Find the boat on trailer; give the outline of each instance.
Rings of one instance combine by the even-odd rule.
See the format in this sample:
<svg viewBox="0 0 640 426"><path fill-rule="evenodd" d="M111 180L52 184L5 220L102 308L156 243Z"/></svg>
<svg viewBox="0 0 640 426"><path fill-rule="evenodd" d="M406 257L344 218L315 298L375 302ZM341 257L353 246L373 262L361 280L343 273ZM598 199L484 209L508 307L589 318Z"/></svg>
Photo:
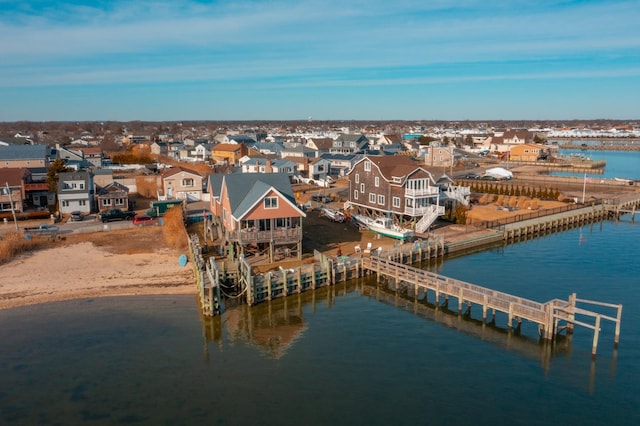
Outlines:
<svg viewBox="0 0 640 426"><path fill-rule="evenodd" d="M341 223L345 221L346 217L342 212L338 211L325 207L323 207L320 212L321 216L323 216L327 217L333 221Z"/></svg>
<svg viewBox="0 0 640 426"><path fill-rule="evenodd" d="M395 224L394 219L387 217L370 218L362 215L352 214L350 218L354 219L365 226L370 230L375 233L385 236L401 240L403 241L410 238L414 235L413 231L409 229L403 228Z"/></svg>

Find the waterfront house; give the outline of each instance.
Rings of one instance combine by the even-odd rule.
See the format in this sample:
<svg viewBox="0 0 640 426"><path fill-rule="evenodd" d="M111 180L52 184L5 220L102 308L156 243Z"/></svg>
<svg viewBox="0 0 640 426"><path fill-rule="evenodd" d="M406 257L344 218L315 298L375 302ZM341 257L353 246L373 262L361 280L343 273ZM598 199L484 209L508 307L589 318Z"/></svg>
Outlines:
<svg viewBox="0 0 640 426"><path fill-rule="evenodd" d="M404 227L412 228L419 233L425 232L437 217L444 214L444 207L440 205L440 190L430 172L420 164L405 156L371 156L367 155L355 164L347 175L349 182L349 200L346 206L354 213L372 217L385 216L393 218L396 223Z"/></svg>
<svg viewBox="0 0 640 426"><path fill-rule="evenodd" d="M318 151L307 147L301 144L293 144L283 148L280 152L281 158L314 158L318 156Z"/></svg>
<svg viewBox="0 0 640 426"><path fill-rule="evenodd" d="M539 144L535 144L525 143L526 144L521 144L510 147L509 154L509 158L511 161L534 162L539 160L546 159L550 152L544 146Z"/></svg>
<svg viewBox="0 0 640 426"><path fill-rule="evenodd" d="M68 214L74 211L79 211L83 213L91 213L94 209L95 191L92 174L87 171L77 171L75 172L65 172L59 174L58 189L57 193L59 204L59 212L62 214Z"/></svg>
<svg viewBox="0 0 640 426"><path fill-rule="evenodd" d="M115 208L123 210L129 210L129 202L128 197L129 189L125 186L117 182L112 182L97 190L96 198L98 209L98 211L103 211L113 209Z"/></svg>
<svg viewBox="0 0 640 426"><path fill-rule="evenodd" d="M258 173L209 174L209 189L211 196L211 210L217 221L218 236L222 239L228 255L231 259L243 255L253 261L264 261L273 262L286 258L294 258L301 259L302 251L302 220L306 214L297 206L288 175L283 173L262 174Z"/></svg>
<svg viewBox="0 0 640 426"><path fill-rule="evenodd" d="M202 200L203 196L203 178L198 172L181 167L175 167L165 170L162 174L162 181L164 194L167 199L185 199L189 202Z"/></svg>

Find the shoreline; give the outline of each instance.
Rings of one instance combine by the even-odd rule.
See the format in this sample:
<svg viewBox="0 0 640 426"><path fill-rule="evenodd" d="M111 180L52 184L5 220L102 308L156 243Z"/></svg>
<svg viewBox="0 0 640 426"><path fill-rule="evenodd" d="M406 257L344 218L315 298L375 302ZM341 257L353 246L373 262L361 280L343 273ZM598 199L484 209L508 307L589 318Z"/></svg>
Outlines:
<svg viewBox="0 0 640 426"><path fill-rule="evenodd" d="M197 294L191 266L181 267L178 262L178 254L170 250L140 253L115 253L89 242L80 242L69 245L40 250L23 254L7 264L0 266L0 274L3 278L0 284L0 310L32 305L87 298L114 296L126 296L170 294Z"/></svg>

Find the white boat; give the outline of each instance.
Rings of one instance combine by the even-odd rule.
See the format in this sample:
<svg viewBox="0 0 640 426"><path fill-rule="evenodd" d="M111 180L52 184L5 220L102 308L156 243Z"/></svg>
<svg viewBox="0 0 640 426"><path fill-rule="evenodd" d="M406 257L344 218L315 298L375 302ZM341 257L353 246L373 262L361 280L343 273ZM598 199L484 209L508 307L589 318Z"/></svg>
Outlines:
<svg viewBox="0 0 640 426"><path fill-rule="evenodd" d="M346 220L346 216L341 212L325 207L324 206L321 210L320 214L327 217L336 222L342 223Z"/></svg>
<svg viewBox="0 0 640 426"><path fill-rule="evenodd" d="M401 227L395 224L392 218L385 217L371 218L362 215L352 214L351 218L361 223L374 233L401 240L405 240L412 237L414 234L412 230Z"/></svg>
<svg viewBox="0 0 640 426"><path fill-rule="evenodd" d="M633 185L634 184L634 180L630 179L619 178L615 177L614 180L616 181L625 183L629 185Z"/></svg>

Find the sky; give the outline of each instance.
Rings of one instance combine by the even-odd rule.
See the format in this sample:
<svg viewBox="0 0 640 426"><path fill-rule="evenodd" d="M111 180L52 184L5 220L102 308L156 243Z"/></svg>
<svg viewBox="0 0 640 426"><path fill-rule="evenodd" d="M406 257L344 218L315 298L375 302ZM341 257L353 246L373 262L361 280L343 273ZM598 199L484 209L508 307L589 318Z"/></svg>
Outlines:
<svg viewBox="0 0 640 426"><path fill-rule="evenodd" d="M638 119L640 112L640 1L405 0L274 0L266 1L140 0L88 1L0 0L0 121L261 120L485 120Z"/></svg>

